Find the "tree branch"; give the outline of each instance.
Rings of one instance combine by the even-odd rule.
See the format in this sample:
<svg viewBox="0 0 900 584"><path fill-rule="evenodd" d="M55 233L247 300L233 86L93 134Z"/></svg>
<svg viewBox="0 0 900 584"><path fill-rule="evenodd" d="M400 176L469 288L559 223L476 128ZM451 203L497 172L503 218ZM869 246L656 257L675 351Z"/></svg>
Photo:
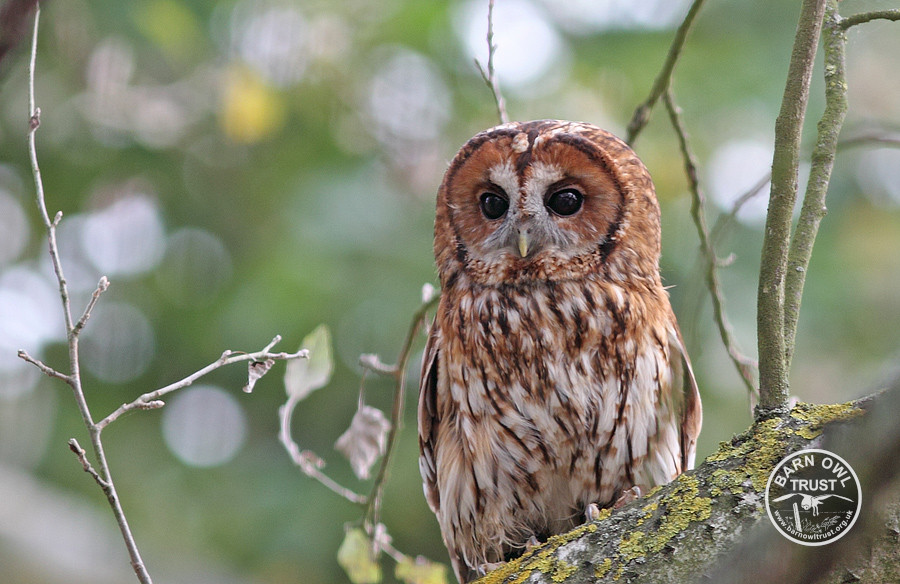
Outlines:
<svg viewBox="0 0 900 584"><path fill-rule="evenodd" d="M404 342L398 355L396 366L391 369L389 373L387 367L371 369L374 371L391 375L395 379L396 384L391 413L391 426L388 434L385 453L378 471L371 494L369 495L363 521L371 525L378 525L380 521L380 509L384 485L386 481L389 467L395 448L396 439L402 426L403 412L404 408L408 365L413 345L419 330L425 322L428 312L435 307L441 295L434 294L429 298L423 298L423 303L414 314Z"/></svg>
<svg viewBox="0 0 900 584"><path fill-rule="evenodd" d="M682 474L672 482L619 509L603 510L599 519L560 536L555 536L476 582L482 584L525 582L532 584L571 583L611 583L670 584L674 582L793 582L811 584L819 580L800 577L814 567L851 568L854 556L843 540L830 545L827 563L820 554L802 556L809 548L788 543L770 527L764 506L765 487L772 470L785 455L807 448L829 448L846 457L861 479L864 496L870 501L896 480L900 470L890 457L900 452L900 433L892 419L900 402L900 380L895 380L891 389L876 396L838 405L799 404L787 413L756 422L748 431L720 444L719 449L695 469ZM772 565L771 557L743 545L748 540L763 539L768 547L805 559L806 564ZM886 568L895 563L896 544L889 534L879 543L887 553ZM870 444L877 456L853 456L859 444ZM861 520L849 535L858 537L867 532ZM735 566L743 562L748 570L735 579ZM779 571L772 578L766 571L769 567ZM875 526L885 527L872 512ZM870 581L894 581L874 578Z"/></svg>
<svg viewBox="0 0 900 584"><path fill-rule="evenodd" d="M652 109L668 88L671 82L675 67L694 21L703 4L704 0L694 0L686 16L677 30L662 68L655 80L647 99L636 108L628 125L627 130L626 143L632 145L649 120Z"/></svg>
<svg viewBox="0 0 900 584"><path fill-rule="evenodd" d="M798 222L790 245L785 283L784 333L785 339L785 368L789 370L793 354L797 323L806 275L819 225L827 212L825 201L835 158L839 137L848 107L845 61L846 34L838 11L838 0L828 0L825 13L823 50L825 55L824 69L825 83L825 108L818 125L818 134L811 160L811 169Z"/></svg>
<svg viewBox="0 0 900 584"><path fill-rule="evenodd" d="M159 389L144 394L133 401L122 405L96 424L96 428L100 431L129 411L141 409L155 409L164 405L160 398L170 393L189 386L199 379L218 369L235 363L244 362L256 363L270 360L287 360L308 357L308 350L303 350L293 353L280 352L276 353L271 352L271 348L280 340L281 336L276 336L263 350L252 353L248 353L226 350L220 358L205 367L178 381Z"/></svg>
<svg viewBox="0 0 900 584"><path fill-rule="evenodd" d="M78 335L97 299L93 297L77 327L73 321L68 287L61 262L57 244L56 229L62 217L59 211L51 222L46 207L44 189L36 152L35 135L40 125L40 109L36 106L34 85L40 13L39 3L35 10L34 25L28 75L29 79L29 117L28 148L35 187L36 202L47 232L49 252L59 288L59 293L63 308L68 345L70 373L67 377L27 357L27 353L20 352L20 356L39 366L45 373L64 379L72 389L75 400L84 422L89 431L94 452L97 458L99 470L90 465L82 448L72 448L85 470L91 474L103 490L111 507L129 554L131 564L138 579L142 584L152 584L152 580L145 566L120 503L100 439L100 431L94 424L81 384Z"/></svg>
<svg viewBox="0 0 900 584"><path fill-rule="evenodd" d="M320 470L325 466L325 462L310 450L302 450L291 436L291 422L294 410L300 400L292 394L288 400L279 410L279 440L288 452L295 465L299 467L304 474L318 481L330 490L352 503L363 505L367 504L367 498L339 484Z"/></svg>
<svg viewBox="0 0 900 584"><path fill-rule="evenodd" d="M669 87L663 96L671 123L677 135L692 198L691 214L698 233L701 251L706 264L706 279L713 307L714 317L723 343L753 401L758 393L753 381L753 372L757 364L740 351L734 338L733 330L725 311L725 302L718 275L719 262L708 230L704 208L705 198L700 188L695 159L690 147L686 129L681 118L681 111L675 102L673 90Z"/></svg>
<svg viewBox="0 0 900 584"><path fill-rule="evenodd" d="M758 292L757 320L760 373L760 403L757 409L757 416L786 408L789 390L785 332L785 278L790 240L792 214L797 195L799 159L802 128L808 102L810 81L823 20L825 0L803 0L780 112L775 124L775 150L773 159L772 184L764 236Z"/></svg>
<svg viewBox="0 0 900 584"><path fill-rule="evenodd" d="M508 123L509 119L504 98L500 89L498 80L495 74L494 65L494 56L498 45L494 44L493 21L494 0L489 0L488 9L488 28L487 32L488 58L486 71L476 57L474 62L481 75L483 80L491 91L495 101L499 118L501 123Z"/></svg>
<svg viewBox="0 0 900 584"><path fill-rule="evenodd" d="M887 10L875 11L853 15L845 18L839 19L838 26L845 31L854 26L870 22L877 19L896 21L900 21L900 9L895 9L891 10Z"/></svg>

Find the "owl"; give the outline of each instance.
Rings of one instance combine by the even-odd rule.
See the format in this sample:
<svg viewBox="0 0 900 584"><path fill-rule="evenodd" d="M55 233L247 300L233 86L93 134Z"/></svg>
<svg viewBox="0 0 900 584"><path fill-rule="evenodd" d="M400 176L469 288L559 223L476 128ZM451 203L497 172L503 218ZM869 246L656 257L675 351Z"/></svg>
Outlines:
<svg viewBox="0 0 900 584"><path fill-rule="evenodd" d="M551 120L507 123L477 134L462 147L447 169L437 196L434 249L442 293L424 353L418 410L419 462L427 500L438 521L459 582L471 581L492 566L521 554L525 547L582 524L586 510L613 506L624 494L666 483L692 466L701 422L701 406L698 390L660 272L660 214L651 177L634 152L617 137L591 124Z"/></svg>

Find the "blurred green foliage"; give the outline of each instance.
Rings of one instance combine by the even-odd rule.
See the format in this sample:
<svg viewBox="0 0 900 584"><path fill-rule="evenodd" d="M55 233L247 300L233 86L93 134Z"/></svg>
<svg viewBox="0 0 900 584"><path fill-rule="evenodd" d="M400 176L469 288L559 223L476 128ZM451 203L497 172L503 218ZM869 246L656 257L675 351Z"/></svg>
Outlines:
<svg viewBox="0 0 900 584"><path fill-rule="evenodd" d="M288 352L321 322L333 330L336 366L331 384L306 398L294 416L295 440L327 459L332 477L367 492L332 446L355 413L362 352L394 360L425 282L435 282L431 245L434 195L447 161L470 135L497 122L494 105L472 62L468 38L485 34L487 2L392 0L305 1L69 0L46 4L39 45L36 90L43 117L37 140L49 211L63 210L62 257L76 290L76 312L104 273L113 283L98 306L123 304L135 309L137 320L108 320L85 347L87 398L97 418L144 392L176 381L217 358L224 349L259 350L278 332ZM0 578L5 582L122 582L129 578L128 560L103 496L65 446L71 436L86 444L86 433L66 387L18 367L14 350L24 348L60 369L67 365L42 232L33 203L25 137L28 114L26 41L0 65L0 324ZM247 378L244 367L218 371L205 381L229 391L245 418L246 436L233 458L215 467L187 466L167 447L161 430L166 410L133 413L105 430L104 439L123 503L150 571L159 582L345 583L336 556L347 523L360 512L293 468L277 439L277 409L285 399L280 363L248 396L239 392ZM791 390L805 401L842 401L869 391L898 356L900 297L900 151L872 143L841 151L805 292ZM663 59L685 2L510 2L514 12L505 17L500 0L497 15L498 64L511 118L564 118L591 121L622 134L634 107L645 97ZM676 72L674 85L698 155L712 219L765 173L797 15L793 2L712 2L700 15ZM698 460L750 422L748 399L717 337L702 279L680 156L662 111L657 113L635 147L654 177L663 209L663 271L698 374L705 411ZM900 131L900 31L894 23L874 23L849 32L850 109L844 136ZM421 494L412 393L385 497L384 519L398 549L445 562L438 527ZM729 227L717 251L736 260L721 272L731 319L744 352L755 354L755 300L762 219L749 212ZM367 402L388 411L392 388L388 380L368 378ZM840 8L847 13L891 6L887 0L846 0ZM809 117L822 111L821 71L816 72ZM531 17L521 36L504 41L504 26ZM140 203L106 218L100 213L122 200ZM144 364L128 357L147 350ZM551 65L535 72L546 52Z"/></svg>

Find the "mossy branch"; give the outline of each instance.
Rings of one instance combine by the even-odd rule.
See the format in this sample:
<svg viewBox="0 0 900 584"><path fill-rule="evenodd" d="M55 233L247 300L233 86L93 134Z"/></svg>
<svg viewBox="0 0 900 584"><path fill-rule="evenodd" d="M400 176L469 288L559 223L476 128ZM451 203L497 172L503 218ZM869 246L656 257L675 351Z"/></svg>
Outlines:
<svg viewBox="0 0 900 584"><path fill-rule="evenodd" d="M806 275L819 226L827 211L825 201L838 145L838 140L848 107L845 61L846 34L838 12L838 0L828 0L825 13L823 48L824 52L825 108L818 125L818 135L812 155L810 173L797 225L790 245L785 283L784 335L785 339L785 367L789 370L792 361L797 323Z"/></svg>
<svg viewBox="0 0 900 584"><path fill-rule="evenodd" d="M763 416L773 411L786 409L789 392L785 329L785 280L790 242L792 215L797 196L801 136L809 95L810 82L825 9L825 0L803 0L780 112L776 120L771 192L765 228L758 291L757 322L760 371L760 403L756 413Z"/></svg>
<svg viewBox="0 0 900 584"><path fill-rule="evenodd" d="M823 564L818 557L804 557L805 547L789 545L769 524L764 506L764 490L770 474L781 458L800 449L827 447L847 458L859 475L864 493L880 493L897 478L900 468L883 462L884 457L853 456L866 436L879 435L879 449L893 453L900 449L900 436L889 417L881 412L900 406L900 380L895 381L891 389L878 396L838 405L799 404L785 414L758 421L747 431L722 444L702 465L616 511L604 510L599 519L546 542L477 581L477 584L512 584L526 581L530 584L639 582L645 584L727 580L740 554L749 555L741 548L746 540L759 539L806 564ZM829 546L831 558L825 566L828 573L857 566L856 548L841 541ZM865 535L867 526L863 517L850 534ZM746 581L765 567L755 560ZM884 519L874 515L868 519L875 525L884 525ZM890 551L890 537L876 542ZM786 575L761 581L787 581ZM808 579L809 584L825 580Z"/></svg>

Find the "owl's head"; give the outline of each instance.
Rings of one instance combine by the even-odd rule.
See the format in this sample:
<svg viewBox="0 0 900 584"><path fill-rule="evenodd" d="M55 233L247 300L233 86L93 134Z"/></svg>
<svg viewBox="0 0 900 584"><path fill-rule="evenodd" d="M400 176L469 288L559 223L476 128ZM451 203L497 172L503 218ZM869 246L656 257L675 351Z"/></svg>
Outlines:
<svg viewBox="0 0 900 584"><path fill-rule="evenodd" d="M435 256L444 288L464 278L475 284L493 286L505 284L601 277L620 282L637 279L658 281L660 242L659 209L650 175L635 153L621 140L592 124L552 120L507 123L477 134L462 147L449 166L438 193L435 227Z"/></svg>

